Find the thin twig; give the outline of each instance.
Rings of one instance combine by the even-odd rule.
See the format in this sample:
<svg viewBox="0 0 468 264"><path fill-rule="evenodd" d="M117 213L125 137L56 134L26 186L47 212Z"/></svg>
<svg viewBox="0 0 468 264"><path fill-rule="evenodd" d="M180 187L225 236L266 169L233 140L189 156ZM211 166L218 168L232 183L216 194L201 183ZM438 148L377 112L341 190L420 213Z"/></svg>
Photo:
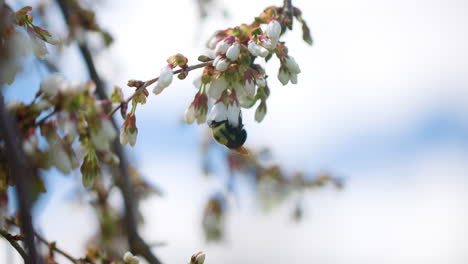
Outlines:
<svg viewBox="0 0 468 264"><path fill-rule="evenodd" d="M159 80L159 76L157 77L152 79L145 82L128 98L124 101L124 104L128 104L136 95L147 87L151 85ZM187 67L184 72L188 72L197 69L212 65L212 60L205 62ZM121 108L123 103L121 103L112 110L107 116L111 116L117 111ZM182 72L182 69L179 69L179 70L172 71L174 75Z"/></svg>
<svg viewBox="0 0 468 264"><path fill-rule="evenodd" d="M23 151L22 144L16 121L5 109L4 98L0 91L0 134L4 141L6 150L9 155L7 155L7 163L16 186L16 196L18 203L21 227L21 232L24 234L25 242L28 252L28 258L26 263L35 264L40 262L37 255L34 238L34 230L32 222L31 210L32 202L30 198L30 182L33 178L34 173L28 162L27 158Z"/></svg>
<svg viewBox="0 0 468 264"><path fill-rule="evenodd" d="M53 111L45 116L45 117L38 121L37 121L35 125L38 126L42 125L47 119L51 117L58 112L55 110Z"/></svg>
<svg viewBox="0 0 468 264"><path fill-rule="evenodd" d="M81 262L80 261L69 254L56 246L54 243L49 242L44 238L36 232L35 231L35 236L37 237L39 241L48 246L50 250L54 251L62 255L73 263L77 264Z"/></svg>
<svg viewBox="0 0 468 264"><path fill-rule="evenodd" d="M5 230L1 229L0 230L0 235L4 237L16 250L21 256L26 263L28 259L29 258L26 252L19 243L18 243L16 238Z"/></svg>

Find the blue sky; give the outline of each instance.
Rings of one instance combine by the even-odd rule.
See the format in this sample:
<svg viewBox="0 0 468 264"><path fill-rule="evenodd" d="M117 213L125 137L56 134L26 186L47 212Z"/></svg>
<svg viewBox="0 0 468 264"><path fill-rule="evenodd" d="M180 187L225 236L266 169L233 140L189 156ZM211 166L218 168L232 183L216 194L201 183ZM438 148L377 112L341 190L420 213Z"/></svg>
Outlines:
<svg viewBox="0 0 468 264"><path fill-rule="evenodd" d="M300 32L294 31L284 38L301 67L298 85L282 87L276 79L277 61L267 66L272 92L267 116L262 124L254 123L252 111L243 113L249 135L247 147L269 146L277 159L290 171L301 169L310 173L325 169L346 179L346 190L339 192L329 189L308 195L306 219L302 224L296 225L288 221L292 200L269 214L259 213L253 194L244 197L231 208L227 224L228 238L225 243L217 246L204 244L200 228L201 210L208 196L222 188L223 178L204 178L199 170L201 158L198 148L205 128L181 124L181 118L195 91L191 84L192 75L185 81L177 81L157 97L151 95L147 104L139 109L137 119L140 130L137 146L129 151L141 171L152 181L161 185L167 195L163 199L150 199L143 206L145 215L149 220L144 228L148 238L167 241L169 245L157 251L167 263L183 262L193 253L201 249L207 251L207 263L285 263L465 263L468 258L466 244L468 235L466 206L468 199L468 76L468 32L461 26L467 24L465 2L456 0L406 1L335 0L331 1L316 1L298 0L293 2L301 8L312 30L316 42L311 48L300 41ZM192 0L184 0L182 10L180 1L167 2L161 9L155 1L145 0L130 4L126 1L101 2L101 20L116 37L115 45L98 55L98 67L109 83L124 87L128 79L148 79L156 76L168 56L181 51L192 63L202 50L204 41L213 30L249 21L265 7L282 1L219 1L232 12L228 20L216 15L201 24L197 19ZM75 182L56 177L58 185L39 219L40 224L50 237L58 239L79 256L86 233L91 235L93 223L82 237L71 237L66 231L88 219L90 212L83 206L63 204L59 202ZM18 94L24 98L20 87L38 87L39 76L36 65L27 68L24 79L11 88L11 98ZM69 67L62 61L65 76L82 81L85 77L81 68ZM186 19L184 24L171 21L171 15L175 12ZM67 56L76 57L76 49L65 50ZM73 220L65 217L71 213L77 216Z"/></svg>

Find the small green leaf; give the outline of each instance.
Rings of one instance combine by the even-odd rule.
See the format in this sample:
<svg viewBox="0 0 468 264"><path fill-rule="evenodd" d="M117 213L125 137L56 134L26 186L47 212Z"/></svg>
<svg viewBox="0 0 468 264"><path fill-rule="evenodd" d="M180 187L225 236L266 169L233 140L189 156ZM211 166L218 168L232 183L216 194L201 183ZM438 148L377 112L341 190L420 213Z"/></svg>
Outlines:
<svg viewBox="0 0 468 264"><path fill-rule="evenodd" d="M121 88L116 86L115 85L112 93L110 97L112 103L118 104L124 101L123 93Z"/></svg>
<svg viewBox="0 0 468 264"><path fill-rule="evenodd" d="M202 62L206 62L212 59L208 57L203 55L201 55L198 57L198 61Z"/></svg>
<svg viewBox="0 0 468 264"><path fill-rule="evenodd" d="M103 39L106 47L109 47L114 41L114 39L110 33L106 31L101 30L101 32L100 32Z"/></svg>
<svg viewBox="0 0 468 264"><path fill-rule="evenodd" d="M252 34L253 36L262 35L263 33L261 28L259 27L255 28L253 31L252 29Z"/></svg>
<svg viewBox="0 0 468 264"><path fill-rule="evenodd" d="M84 159L83 163L80 169L80 170L82 174L82 182L83 186L87 188L92 186L94 183L100 172L99 164L97 156L95 150L90 148L86 153Z"/></svg>
<svg viewBox="0 0 468 264"><path fill-rule="evenodd" d="M312 36L311 38L310 30L305 21L303 19L302 23L303 39L304 41L310 45L314 44L313 43Z"/></svg>

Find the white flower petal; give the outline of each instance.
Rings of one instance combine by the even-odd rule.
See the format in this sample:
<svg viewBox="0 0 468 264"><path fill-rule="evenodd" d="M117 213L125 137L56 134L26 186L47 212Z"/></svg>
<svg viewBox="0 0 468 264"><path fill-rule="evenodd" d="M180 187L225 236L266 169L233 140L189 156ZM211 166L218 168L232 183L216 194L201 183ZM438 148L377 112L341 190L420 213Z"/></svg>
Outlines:
<svg viewBox="0 0 468 264"><path fill-rule="evenodd" d="M291 73L290 76L290 80L292 84L297 84L297 74L295 73Z"/></svg>
<svg viewBox="0 0 468 264"><path fill-rule="evenodd" d="M211 109L207 122L209 124L213 121L220 122L226 120L227 120L227 110L225 105L221 102L217 103L211 108Z"/></svg>
<svg viewBox="0 0 468 264"><path fill-rule="evenodd" d="M226 57L233 61L237 60L238 57L240 52L240 48L238 43L234 43L231 47L230 46L226 53Z"/></svg>
<svg viewBox="0 0 468 264"><path fill-rule="evenodd" d="M167 87L171 84L173 77L173 75L172 68L168 66L161 68L159 79L156 85L158 87L163 89Z"/></svg>
<svg viewBox="0 0 468 264"><path fill-rule="evenodd" d="M239 106L236 104L230 104L227 109L227 116L228 122L232 125L236 127L239 125L239 117L241 113L240 110Z"/></svg>
<svg viewBox="0 0 468 264"><path fill-rule="evenodd" d="M33 46L33 51L36 57L42 60L46 58L45 57L48 53L48 51L46 47L45 42L37 38L33 37L32 39L31 37L32 48Z"/></svg>
<svg viewBox="0 0 468 264"><path fill-rule="evenodd" d="M261 78L257 78L256 81L256 83L259 87L264 88L266 85L266 81L262 76Z"/></svg>
<svg viewBox="0 0 468 264"><path fill-rule="evenodd" d="M67 89L69 85L69 84L63 76L59 74L51 74L46 77L41 83L40 87L41 91L50 96L55 96L59 91L63 91Z"/></svg>
<svg viewBox="0 0 468 264"><path fill-rule="evenodd" d="M247 80L244 84L244 89L246 93L249 97L253 97L255 94L255 82L252 80Z"/></svg>
<svg viewBox="0 0 468 264"><path fill-rule="evenodd" d="M280 23L276 20L272 20L267 26L266 30L266 35L270 38L275 42L279 39L281 32L281 27Z"/></svg>
<svg viewBox="0 0 468 264"><path fill-rule="evenodd" d="M128 134L126 132L125 126L121 126L120 131L120 142L122 145L126 145L129 141Z"/></svg>
<svg viewBox="0 0 468 264"><path fill-rule="evenodd" d="M258 52L258 56L263 57L263 58L268 56L269 52L267 49L261 46L258 46L259 51Z"/></svg>
<svg viewBox="0 0 468 264"><path fill-rule="evenodd" d="M297 74L301 72L299 66L295 60L292 56L288 56L285 60L286 64L286 66L291 73L295 73Z"/></svg>
<svg viewBox="0 0 468 264"><path fill-rule="evenodd" d="M207 93L210 98L217 100L220 98L223 92L227 87L227 82L223 77L219 77L212 82L208 88L207 86Z"/></svg>
<svg viewBox="0 0 468 264"><path fill-rule="evenodd" d="M231 45L230 41L226 38L225 39L217 43L216 47L215 47L214 51L216 55L223 54L225 54L228 49Z"/></svg>
<svg viewBox="0 0 468 264"><path fill-rule="evenodd" d="M284 69L280 69L278 73L278 78L280 82L284 85L285 85L288 83L290 76L289 78L289 73L285 70Z"/></svg>
<svg viewBox="0 0 468 264"><path fill-rule="evenodd" d="M231 63L230 62L228 59L224 59L224 58L219 60L215 67L217 71L223 72L227 70Z"/></svg>
<svg viewBox="0 0 468 264"><path fill-rule="evenodd" d="M186 110L184 115L184 119L187 124L192 124L195 120L196 116L195 115L195 110L194 105L191 104Z"/></svg>

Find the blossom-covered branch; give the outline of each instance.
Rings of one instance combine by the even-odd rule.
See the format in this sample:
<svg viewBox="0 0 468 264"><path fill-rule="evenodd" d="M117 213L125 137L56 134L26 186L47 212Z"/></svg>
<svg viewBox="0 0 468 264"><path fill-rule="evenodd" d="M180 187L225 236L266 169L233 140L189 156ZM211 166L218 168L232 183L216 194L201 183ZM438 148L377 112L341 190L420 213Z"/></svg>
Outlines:
<svg viewBox="0 0 468 264"><path fill-rule="evenodd" d="M111 116L117 112L120 109L127 104L146 88L159 80L160 76L157 77L144 82L138 81L133 81L135 80L129 81L130 85L138 85L136 90L132 95L115 107L112 110L108 115ZM179 74L183 71L188 72L197 69L205 67L211 65L212 61L210 59L209 61L194 65L190 66L188 66L184 69L180 69L172 71L172 75Z"/></svg>
<svg viewBox="0 0 468 264"><path fill-rule="evenodd" d="M208 51L198 58L203 64L196 65L204 68L202 72L193 83L198 90L193 100L185 112L185 120L189 125L196 120L199 125L206 121L211 130L215 141L240 154L249 154L243 146L247 138L247 133L243 126L241 108L249 109L259 102L255 115L255 120L260 123L265 117L267 110L267 99L270 93L267 81L268 76L262 66L255 61L262 60L268 62L275 54L281 64L277 76L280 82L284 85L290 83L297 84L297 76L301 71L297 62L290 54L284 42L279 40L287 29L292 29L294 16L302 25L304 39L307 43L311 43L310 31L301 16L300 10L292 6L291 0L284 0L284 7L268 7L250 24L244 24L216 32L207 42ZM119 104L108 115L114 114L119 108L125 121L121 127L120 138L121 143L135 145L138 131L136 124L136 112L137 104L146 104L146 98L149 94L145 88L154 83L153 94L158 95L172 83L172 74L181 73L177 76L183 80L192 68L187 66L187 59L181 53L167 59L168 64L161 69L160 76L146 82L130 80L127 86L137 88L130 98L123 100L121 88L115 88L111 97L113 103ZM130 113L127 113L129 101L133 101ZM208 107L210 103L211 109L208 115ZM173 69L180 66L178 70Z"/></svg>

